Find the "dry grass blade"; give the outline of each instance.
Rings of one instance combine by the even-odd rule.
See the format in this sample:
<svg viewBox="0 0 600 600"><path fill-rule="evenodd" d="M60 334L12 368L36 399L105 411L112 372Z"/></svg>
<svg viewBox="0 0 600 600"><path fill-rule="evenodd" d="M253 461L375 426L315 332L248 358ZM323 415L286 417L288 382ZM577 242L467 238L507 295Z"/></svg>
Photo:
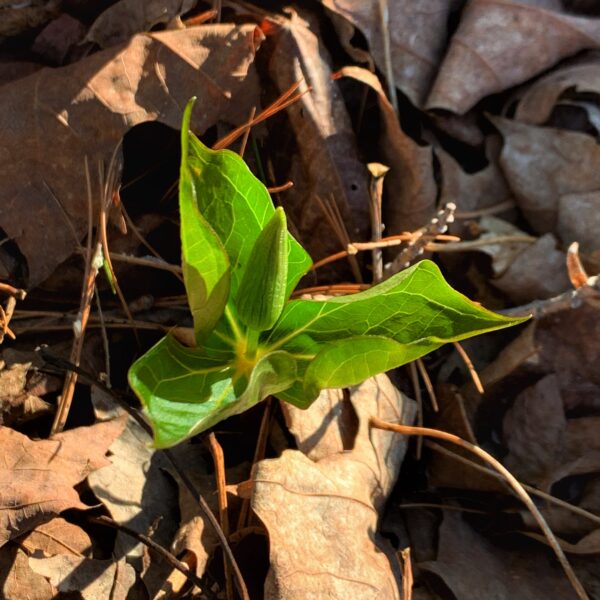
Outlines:
<svg viewBox="0 0 600 600"><path fill-rule="evenodd" d="M454 444L472 453L487 463L500 474L510 486L518 497L526 506L532 515L548 541L578 597L582 600L589 600L589 597L571 566L559 543L539 510L520 482L496 459L478 446L472 444L455 435L435 429L416 427L389 423L373 416L369 419L371 426L384 430L396 432L404 435L427 436L443 440Z"/></svg>
<svg viewBox="0 0 600 600"><path fill-rule="evenodd" d="M416 361L417 367L422 378L426 389L430 398L432 408L434 412L439 412L439 407L437 399L433 385L426 368L424 363L422 359L417 359Z"/></svg>
<svg viewBox="0 0 600 600"><path fill-rule="evenodd" d="M483 385L479 376L470 358L467 353L459 342L453 342L453 344L467 368L473 382L477 390L480 394L484 394L485 392Z"/></svg>

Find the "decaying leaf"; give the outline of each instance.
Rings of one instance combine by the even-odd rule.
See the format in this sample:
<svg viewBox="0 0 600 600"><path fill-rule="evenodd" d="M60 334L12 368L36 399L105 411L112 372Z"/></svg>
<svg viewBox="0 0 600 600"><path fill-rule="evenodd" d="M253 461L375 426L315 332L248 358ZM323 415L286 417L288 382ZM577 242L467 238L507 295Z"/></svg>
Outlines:
<svg viewBox="0 0 600 600"><path fill-rule="evenodd" d="M352 405L358 416L358 430L352 450L330 454L315 462L299 451L286 449L280 458L260 461L254 474L253 508L268 529L270 540L271 565L265 588L265 598L299 598L327 596L353 598L398 598L399 594L388 559L373 541L379 513L394 484L406 449L406 441L400 437L369 428L368 419L371 414L396 422L411 422L414 415L414 407L390 382L386 376L380 375L353 389L351 393ZM303 440L318 439L323 430L315 422L316 428L311 434L307 427L302 430ZM320 414L330 410L330 401L313 405ZM294 418L302 418L298 410Z"/></svg>
<svg viewBox="0 0 600 600"><path fill-rule="evenodd" d="M82 481L93 471L109 464L105 454L112 441L119 435L126 423L122 420L115 420L86 427L81 427L58 434L51 439L34 441L12 429L0 426L0 446L4 458L0 470L0 503L3 507L0 513L0 545L40 525L67 508L85 508L73 486Z"/></svg>
<svg viewBox="0 0 600 600"><path fill-rule="evenodd" d="M365 84L376 92L384 124L384 131L381 148L385 163L390 169L385 178L384 183L389 200L385 206L384 222L388 234L412 231L425 225L434 213L437 193L437 187L434 179L433 150L429 145L420 146L402 130L397 116L376 75L364 69L356 67L346 67L340 72L345 76L351 77Z"/></svg>
<svg viewBox="0 0 600 600"><path fill-rule="evenodd" d="M590 253L600 249L600 241L598 233L600 229L600 192L596 191L585 193L577 193L562 195L559 201L558 212L557 232L564 244L569 245L573 242L579 242L581 252Z"/></svg>
<svg viewBox="0 0 600 600"><path fill-rule="evenodd" d="M481 598L518 598L518 600L538 600L542 598L575 598L574 593L563 573L553 563L550 555L524 549L520 551L503 549L476 532L465 522L458 512L444 510L439 535L438 555L436 560L419 563L419 567L440 577L456 598L462 600L481 600Z"/></svg>
<svg viewBox="0 0 600 600"><path fill-rule="evenodd" d="M380 71L387 74L386 39L383 32L387 31L389 38L389 59L395 83L417 106L422 106L430 89L444 53L449 16L460 4L460 0L428 0L416 3L410 0L397 0L383 3L377 0L322 0L326 7L347 19L361 31L369 43L369 48Z"/></svg>
<svg viewBox="0 0 600 600"><path fill-rule="evenodd" d="M28 390L28 374L31 368L31 363L14 363L7 367L2 367L2 361L0 361L0 424L8 426L20 421L22 422L48 412L52 409L49 404Z"/></svg>
<svg viewBox="0 0 600 600"><path fill-rule="evenodd" d="M130 589L135 582L135 570L122 559L118 561L108 560L98 560L66 555L57 555L49 558L43 558L29 557L29 565L34 572L45 577L61 593L76 592L80 593L83 600L98 600L102 598L110 598L114 600L125 600Z"/></svg>
<svg viewBox="0 0 600 600"><path fill-rule="evenodd" d="M369 230L368 211L368 181L366 167L359 159L351 123L337 83L331 81L331 68L328 53L317 35L317 26L302 13L294 13L291 19L281 22L269 64L269 72L278 90L283 93L295 83L303 80L312 90L286 111L298 146L299 158L304 175L294 178L295 187L286 192L286 210L290 210L291 219L299 231L301 241L312 256L317 258L339 250L341 242L337 240L317 200L328 201L333 198L337 204L352 239L365 239Z"/></svg>
<svg viewBox="0 0 600 600"><path fill-rule="evenodd" d="M260 35L254 25L215 25L135 36L126 45L99 52L61 69L46 69L0 88L0 129L4 130L0 176L3 182L0 192L0 226L17 245L27 260L30 287L40 283L75 250L79 238L87 231L86 182L83 157L87 155L92 173L97 173L97 162L107 162L116 146L132 126L148 121L159 121L175 129L179 127L183 106L192 95L198 96L193 122L194 129L202 132L219 120L238 122L246 119L251 106L257 104L253 77L248 75ZM94 186L93 199L100 197Z"/></svg>
<svg viewBox="0 0 600 600"><path fill-rule="evenodd" d="M463 114L484 97L504 90L522 82L547 69L562 59L585 49L597 48L600 44L600 20L567 15L558 0L530 0L523 2L512 0L473 0L467 4L462 14L459 26L453 36L426 104L427 108L444 109Z"/></svg>
<svg viewBox="0 0 600 600"><path fill-rule="evenodd" d="M504 145L500 160L500 164L509 185L521 210L533 229L541 234L556 231L560 199L564 194L590 192L600 188L600 148L594 138L585 134L546 127L538 127L499 118L492 118L493 123L503 135Z"/></svg>
<svg viewBox="0 0 600 600"><path fill-rule="evenodd" d="M93 42L104 48L122 43L135 34L148 31L159 23L167 23L173 18L191 10L196 4L196 0L147 0L141 3L134 0L120 0L107 8L93 23L86 36L86 40Z"/></svg>
<svg viewBox="0 0 600 600"><path fill-rule="evenodd" d="M561 98L567 92L583 93L590 92L598 93L600 89L600 54L593 52L573 61L562 67L553 70L536 81L525 89L519 99L515 112L515 119L529 124L542 125L549 119L554 108Z"/></svg>
<svg viewBox="0 0 600 600"><path fill-rule="evenodd" d="M515 304L524 304L533 300L551 298L571 288L567 272L565 253L557 249L557 239L550 233L542 236L535 243L526 245L513 259L501 276L491 280L492 284L506 294Z"/></svg>
<svg viewBox="0 0 600 600"><path fill-rule="evenodd" d="M7 544L0 549L0 573L2 573L2 580L0 584L0 596L5 600L52 600L55 596L55 591L47 579L31 570L28 561L28 555L16 545Z"/></svg>
<svg viewBox="0 0 600 600"><path fill-rule="evenodd" d="M14 2L11 0L3 0L0 4L0 41L4 41L5 38L12 37L36 28L47 22L59 13L62 2L62 0L32 0L24 3Z"/></svg>
<svg viewBox="0 0 600 600"><path fill-rule="evenodd" d="M150 447L151 439L136 421L129 416L126 427L110 447L110 465L91 473L88 478L89 485L97 497L107 508L111 516L117 523L125 525L144 535L148 535L151 530L153 540L166 547L170 545L177 526L177 502L174 484L164 471L168 463L161 453ZM117 556L125 556L141 571L141 561L136 561L143 555L143 545L130 537L118 532L114 550Z"/></svg>
<svg viewBox="0 0 600 600"><path fill-rule="evenodd" d="M90 537L82 528L59 517L38 526L24 536L17 538L17 543L31 555L42 553L47 556L59 554L71 554L75 556L87 556L91 550L92 544Z"/></svg>

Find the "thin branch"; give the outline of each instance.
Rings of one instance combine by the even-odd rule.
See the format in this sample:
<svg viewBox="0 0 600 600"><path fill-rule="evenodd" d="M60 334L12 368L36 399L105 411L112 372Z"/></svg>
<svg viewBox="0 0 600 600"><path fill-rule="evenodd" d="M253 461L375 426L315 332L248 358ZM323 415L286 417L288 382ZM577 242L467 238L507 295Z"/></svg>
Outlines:
<svg viewBox="0 0 600 600"><path fill-rule="evenodd" d="M474 454L500 473L513 490L517 496L526 506L538 524L548 541L578 597L582 600L590 600L588 595L571 566L560 545L543 516L522 485L498 460L478 446L472 444L455 435L435 429L425 428L389 423L373 416L369 420L371 426L388 431L393 431L405 435L427 436L443 440L454 444Z"/></svg>
<svg viewBox="0 0 600 600"><path fill-rule="evenodd" d="M453 342L453 344L467 368L475 387L479 393L483 395L485 392L480 378L470 358L465 350L459 342Z"/></svg>

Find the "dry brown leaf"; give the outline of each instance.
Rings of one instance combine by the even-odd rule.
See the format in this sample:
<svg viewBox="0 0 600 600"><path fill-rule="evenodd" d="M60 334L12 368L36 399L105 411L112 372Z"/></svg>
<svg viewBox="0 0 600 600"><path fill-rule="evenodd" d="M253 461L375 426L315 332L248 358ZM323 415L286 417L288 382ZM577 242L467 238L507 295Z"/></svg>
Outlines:
<svg viewBox="0 0 600 600"><path fill-rule="evenodd" d="M390 58L395 85L403 91L415 105L422 106L430 89L445 49L449 14L461 4L460 0L427 0L416 3L411 0L385 1L389 15L388 22L383 25L381 9L382 3L378 0L322 0L323 4L329 9L342 16L355 25L365 36L376 64L382 73L387 74L384 30L389 32Z"/></svg>
<svg viewBox="0 0 600 600"><path fill-rule="evenodd" d="M86 532L81 528L59 517L37 527L24 536L17 539L17 543L31 555L41 552L47 556L59 554L71 554L75 556L87 556L92 549L92 541Z"/></svg>
<svg viewBox="0 0 600 600"><path fill-rule="evenodd" d="M571 599L575 597L571 587L561 570L557 569L549 555L534 551L506 549L492 543L472 529L457 512L445 510L442 524L439 533L439 543L437 560L419 563L419 567L440 577L456 598L462 600L479 600L486 598L525 600L539 600L543 598Z"/></svg>
<svg viewBox="0 0 600 600"><path fill-rule="evenodd" d="M12 544L8 544L0 548L0 571L2 575L0 583L0 597L4 600L53 600L56 592L47 579L31 570L29 566L27 554L17 546Z"/></svg>
<svg viewBox="0 0 600 600"><path fill-rule="evenodd" d="M81 42L85 36L86 28L83 23L67 13L63 13L57 18L50 22L37 36L32 46L32 52L43 58L46 63L58 66L62 65L73 47Z"/></svg>
<svg viewBox="0 0 600 600"><path fill-rule="evenodd" d="M466 112L484 97L504 90L525 81L547 69L562 59L585 49L599 48L600 44L600 20L564 14L561 3L557 0L529 0L525 2L512 0L473 0L466 5L461 17L459 27L453 36L426 104L427 108L445 109L462 114Z"/></svg>
<svg viewBox="0 0 600 600"><path fill-rule="evenodd" d="M129 417L127 421L127 426L122 433L110 446L110 465L91 473L88 478L89 485L100 501L105 505L114 521L127 526L144 535L148 535L152 529L152 539L163 546L170 546L177 527L176 521L178 510L176 492L174 483L164 472L169 463L161 453L150 447L151 441L148 435L135 420ZM118 532L114 550L117 556L127 556L130 562L140 571L142 570L141 558L143 554L144 546L128 536Z"/></svg>
<svg viewBox="0 0 600 600"><path fill-rule="evenodd" d="M569 64L554 70L537 80L523 91L516 107L515 116L516 120L535 125L541 125L548 120L555 106L566 91L579 93L592 92L596 93L600 92L600 55L596 53L591 53L581 58L573 61Z"/></svg>
<svg viewBox="0 0 600 600"><path fill-rule="evenodd" d="M31 363L14 363L7 367L0 368L0 424L6 426L19 422L27 421L50 411L51 406L37 395L30 392L28 378L31 371Z"/></svg>
<svg viewBox="0 0 600 600"><path fill-rule="evenodd" d="M579 243L581 252L592 253L600 248L600 240L598 234L600 230L600 192L594 191L589 193L567 194L560 197L558 209L558 219L556 231L565 245L569 245L575 241Z"/></svg>
<svg viewBox="0 0 600 600"><path fill-rule="evenodd" d="M378 515L396 480L406 448L406 439L370 428L368 422L370 415L397 422L413 422L414 405L396 389L385 375L380 375L351 390L351 401L358 418L358 429L353 450L331 454L315 462L298 450L286 450L279 458L261 461L255 469L252 507L269 531L271 564L265 587L265 598L319 598L323 597L395 599L400 597L388 559L375 543ZM303 440L319 436L319 425L311 434L306 427L302 433ZM331 408L329 402L313 404L321 415ZM294 413L294 420L301 418L300 413Z"/></svg>
<svg viewBox="0 0 600 600"><path fill-rule="evenodd" d="M36 573L45 577L61 593L78 592L84 600L98 600L110 598L112 600L125 600L130 589L135 584L135 570L122 559L118 561L110 560L98 560L65 555L58 555L48 558L41 558L29 557L30 568Z"/></svg>
<svg viewBox="0 0 600 600"><path fill-rule="evenodd" d="M444 205L449 202L455 202L458 213L466 213L491 207L511 199L511 193L496 160L490 160L489 164L483 169L474 173L467 173L452 156L440 148L435 148L435 154L440 163L441 175L441 187L440 204ZM464 235L466 228L464 219L456 219L449 227L449 231L457 235Z"/></svg>
<svg viewBox="0 0 600 600"><path fill-rule="evenodd" d="M557 464L561 463L565 458L564 446L567 422L556 375L548 375L519 394L503 420L503 434L508 453L504 460L505 466L519 479L547 491L552 483L551 473Z"/></svg>
<svg viewBox="0 0 600 600"><path fill-rule="evenodd" d="M491 120L504 136L504 145L501 156L500 165L520 207L532 228L539 233L556 232L560 199L564 194L589 192L600 189L600 148L594 138L585 134L545 127L538 127L496 117Z"/></svg>
<svg viewBox="0 0 600 600"><path fill-rule="evenodd" d="M290 107L287 112L298 148L298 157L304 174L293 175L295 186L285 193L286 208L291 211L292 221L299 231L302 242L313 257L318 258L340 250L341 243L334 234L316 198L324 201L335 200L352 239L366 239L369 232L368 207L368 179L366 167L359 158L351 122L337 84L330 79L332 73L329 56L318 36L318 28L308 15L293 13L291 19L281 21L269 63L269 72L277 89L283 93L295 83L302 80L312 87L311 91Z"/></svg>
<svg viewBox="0 0 600 600"><path fill-rule="evenodd" d="M116 420L85 427L81 427L58 434L51 439L34 441L16 431L0 426L0 446L3 457L0 473L0 545L40 525L67 508L86 508L73 486L84 480L91 472L109 464L105 454L112 441L120 434L126 423L122 420Z"/></svg>
<svg viewBox="0 0 600 600"><path fill-rule="evenodd" d="M0 87L0 129L4 132L0 168L0 226L18 245L28 264L29 274L28 284L32 287L44 280L76 247L77 241L87 230L86 180L83 173L84 155L88 157L93 173L97 173L97 161L107 162L117 144L132 126L148 121L159 121L175 129L179 128L183 108L191 96L198 95L199 99L195 107L193 126L196 131L202 132L219 120L238 122L246 119L250 106L258 104L253 77L247 76L255 55L257 35L255 26L215 25L136 36L127 44L97 53L67 67L51 70L45 69L31 76Z"/></svg>
<svg viewBox="0 0 600 600"><path fill-rule="evenodd" d="M523 304L538 299L546 299L557 295L571 288L566 266L566 254L557 249L557 239L549 233L541 237L532 244L520 245L521 250L512 260L500 277L490 280L490 283L503 292L516 304ZM501 246L509 246L505 244Z"/></svg>
<svg viewBox="0 0 600 600"><path fill-rule="evenodd" d="M600 554L600 529L596 529L579 540L575 544L561 539L559 539L560 546L566 553L573 554L587 555L594 554ZM528 535L541 542L547 544L546 538L542 535L529 533Z"/></svg>
<svg viewBox="0 0 600 600"><path fill-rule="evenodd" d="M341 389L322 390L309 410L300 409L289 403L281 402L281 407L286 419L286 423L290 432L294 435L299 450L314 461L318 461L326 457L352 448L356 434L357 421L355 411L350 402L345 401L344 393Z"/></svg>
<svg viewBox="0 0 600 600"><path fill-rule="evenodd" d="M379 80L375 74L358 67L346 67L340 71L345 76L351 77L365 84L376 92L384 124L384 134L380 148L386 165L391 168L384 181L387 199L384 209L384 221L388 235L417 229L425 225L434 214L437 192L437 187L434 179L433 158L433 149L429 146L421 146L402 131L396 114L385 93Z"/></svg>
<svg viewBox="0 0 600 600"><path fill-rule="evenodd" d="M61 8L62 0L32 0L25 2L14 2L14 0L0 0L0 42L6 38L18 35L36 28L42 25L50 20L58 14Z"/></svg>
<svg viewBox="0 0 600 600"><path fill-rule="evenodd" d="M135 34L147 31L160 23L167 23L173 18L189 11L197 4L196 0L146 0L142 2L135 0L120 0L107 8L94 22L87 33L86 40L98 44L103 49L124 42Z"/></svg>

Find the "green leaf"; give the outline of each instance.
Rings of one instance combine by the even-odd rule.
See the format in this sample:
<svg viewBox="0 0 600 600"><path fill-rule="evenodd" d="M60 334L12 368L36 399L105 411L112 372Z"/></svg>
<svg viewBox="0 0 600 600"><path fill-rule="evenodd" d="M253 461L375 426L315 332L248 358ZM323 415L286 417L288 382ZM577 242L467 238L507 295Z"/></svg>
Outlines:
<svg viewBox="0 0 600 600"><path fill-rule="evenodd" d="M164 338L133 364L129 371L129 383L139 397L154 431L155 446L161 448L170 447L209 428L228 417L245 411L268 396L289 387L296 378L296 364L294 359L284 351L277 351L264 356L257 362L245 386L244 379L236 370L233 356L230 362L222 363L218 360L205 356L200 348L187 348L178 343L173 336L169 335Z"/></svg>
<svg viewBox="0 0 600 600"><path fill-rule="evenodd" d="M385 282L359 294L324 301L296 300L288 303L280 319L263 344L270 349L283 349L295 355L314 356L314 360L305 367L302 381L279 396L300 406L307 406L322 387L345 387L385 370L400 366L434 350L446 343L514 325L527 319L506 317L492 312L476 304L449 286L436 265L430 261L421 261L416 265L396 275Z"/></svg>
<svg viewBox="0 0 600 600"><path fill-rule="evenodd" d="M220 239L198 210L197 189L194 184L186 158L189 151L189 122L193 104L193 100L188 103L185 111L181 135L182 157L180 175L179 202L181 226L182 262L183 273L187 296L193 318L195 335L197 344L208 336L222 315L229 296L230 284L230 266L228 256Z"/></svg>
<svg viewBox="0 0 600 600"><path fill-rule="evenodd" d="M288 264L287 259L287 233L286 218L283 210L280 206L257 238L248 261L238 290L237 307L238 315L245 324L258 331L263 331L271 328L280 316L286 301L286 291Z"/></svg>
<svg viewBox="0 0 600 600"><path fill-rule="evenodd" d="M185 157L191 176L192 184L196 192L199 210L212 227L223 243L230 260L232 273L231 296L235 299L246 265L253 247L261 231L272 217L275 211L272 201L266 188L251 172L240 156L228 150L213 151L205 146L190 132L189 137L189 150ZM310 257L298 242L288 233L288 267L286 291L286 298L289 296L303 275L308 271L312 263Z"/></svg>

